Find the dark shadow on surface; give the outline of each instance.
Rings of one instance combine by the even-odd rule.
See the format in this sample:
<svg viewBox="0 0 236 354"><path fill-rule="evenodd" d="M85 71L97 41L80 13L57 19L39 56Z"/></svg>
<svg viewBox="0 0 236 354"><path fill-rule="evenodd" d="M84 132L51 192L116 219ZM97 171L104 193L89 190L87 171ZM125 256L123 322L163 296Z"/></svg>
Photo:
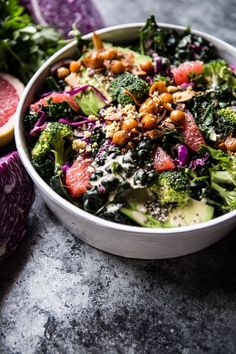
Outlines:
<svg viewBox="0 0 236 354"><path fill-rule="evenodd" d="M21 241L19 245L13 254L9 257L3 260L3 261L0 265L0 304L5 296L10 290L12 286L17 280L22 270L29 260L32 255L34 247L37 243L38 232L37 231L37 219L35 215L33 215L30 220L27 233Z"/></svg>

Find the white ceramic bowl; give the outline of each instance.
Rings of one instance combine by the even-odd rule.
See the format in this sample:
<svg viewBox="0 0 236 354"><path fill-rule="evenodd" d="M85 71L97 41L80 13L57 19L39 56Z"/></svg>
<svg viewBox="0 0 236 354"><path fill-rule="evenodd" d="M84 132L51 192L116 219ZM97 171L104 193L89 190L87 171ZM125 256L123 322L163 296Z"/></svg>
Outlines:
<svg viewBox="0 0 236 354"><path fill-rule="evenodd" d="M51 65L61 59L74 57L76 50L76 42L73 42L59 51L46 61L29 82L19 103L15 131L15 136L17 148L23 163L45 201L48 206L64 226L77 237L90 245L110 253L132 258L155 259L177 257L198 251L216 242L228 233L235 227L236 221L236 210L207 222L191 226L167 229L158 229L144 228L114 223L94 216L75 206L61 197L50 188L38 174L31 164L27 150L23 130L23 119L26 109L32 102L35 96L48 74ZM137 37L139 29L144 25L141 23L116 26L97 31L104 40L116 43L127 43ZM230 45L214 37L198 31L191 31L207 39L215 45L221 57L232 63L236 63L236 49ZM173 28L183 32L184 27L164 24L160 24L160 27ZM86 39L92 38L90 34L83 37Z"/></svg>

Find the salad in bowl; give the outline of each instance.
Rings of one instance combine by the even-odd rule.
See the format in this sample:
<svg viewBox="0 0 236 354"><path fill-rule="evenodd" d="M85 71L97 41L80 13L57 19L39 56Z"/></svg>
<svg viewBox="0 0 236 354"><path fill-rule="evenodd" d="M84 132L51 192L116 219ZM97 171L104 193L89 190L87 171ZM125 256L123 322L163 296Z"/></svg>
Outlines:
<svg viewBox="0 0 236 354"><path fill-rule="evenodd" d="M80 208L101 218L117 223L152 228L166 228L187 226L204 222L236 209L236 66L218 57L213 45L201 36L191 33L190 29L180 32L170 28L160 28L152 15L140 31L139 38L128 46L111 44L103 41L95 32L91 41L78 40L78 54L76 58L64 59L53 65L39 95L29 107L24 118L24 131L32 164L39 174L58 194Z"/></svg>

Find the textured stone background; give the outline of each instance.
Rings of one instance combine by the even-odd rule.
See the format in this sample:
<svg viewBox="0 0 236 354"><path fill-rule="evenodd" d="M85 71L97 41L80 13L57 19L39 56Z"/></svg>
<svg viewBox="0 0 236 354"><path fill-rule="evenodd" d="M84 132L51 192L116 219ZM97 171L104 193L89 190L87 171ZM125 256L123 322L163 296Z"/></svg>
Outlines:
<svg viewBox="0 0 236 354"><path fill-rule="evenodd" d="M29 232L14 255L0 267L0 354L63 353L67 354L100 353L181 353L185 354L204 353L236 353L236 237L235 232L217 244L199 253L173 260L151 261L129 260L107 254L92 248L76 239L59 224L44 204L38 195L29 220ZM187 25L191 24L195 28L214 34L236 45L235 28L235 1L195 1L191 0L167 1L121 1L97 0L96 2L101 10L108 25L143 20L151 13L155 13L160 21Z"/></svg>

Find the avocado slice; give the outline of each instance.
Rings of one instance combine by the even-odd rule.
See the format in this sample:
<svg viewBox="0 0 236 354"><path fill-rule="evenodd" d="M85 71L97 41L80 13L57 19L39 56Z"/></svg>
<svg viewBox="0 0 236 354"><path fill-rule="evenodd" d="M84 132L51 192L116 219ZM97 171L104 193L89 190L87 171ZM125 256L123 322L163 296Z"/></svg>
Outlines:
<svg viewBox="0 0 236 354"><path fill-rule="evenodd" d="M123 207L119 210L139 225L144 227L159 228L169 228L174 227L187 226L202 222L207 221L213 218L214 208L202 202L197 200L191 199L185 207L178 207L173 209L169 212L167 220L164 222L159 221L147 213L145 211L144 203L140 201L140 195L137 202L129 198L127 207Z"/></svg>
<svg viewBox="0 0 236 354"><path fill-rule="evenodd" d="M214 211L213 207L202 202L197 200L191 199L185 207L177 208L176 208L169 212L168 219L163 225L163 227L173 227L186 226L195 224L210 220L213 218Z"/></svg>
<svg viewBox="0 0 236 354"><path fill-rule="evenodd" d="M95 92L90 89L87 90L87 91L77 94L75 98L76 101L79 105L84 115L89 116L89 115L93 115L97 116L100 110L106 106L106 103L99 98L96 94Z"/></svg>
<svg viewBox="0 0 236 354"><path fill-rule="evenodd" d="M122 207L120 210L120 211L134 221L141 226L146 227L155 228L159 228L161 227L161 223L157 220L148 214L139 211L139 209L142 209L142 206L138 204L131 203L130 202L129 207Z"/></svg>
<svg viewBox="0 0 236 354"><path fill-rule="evenodd" d="M149 61L153 59L150 56L144 55L143 55L137 52L126 47L113 47L116 49L120 52L129 53L134 55L134 65L138 66L143 63Z"/></svg>

